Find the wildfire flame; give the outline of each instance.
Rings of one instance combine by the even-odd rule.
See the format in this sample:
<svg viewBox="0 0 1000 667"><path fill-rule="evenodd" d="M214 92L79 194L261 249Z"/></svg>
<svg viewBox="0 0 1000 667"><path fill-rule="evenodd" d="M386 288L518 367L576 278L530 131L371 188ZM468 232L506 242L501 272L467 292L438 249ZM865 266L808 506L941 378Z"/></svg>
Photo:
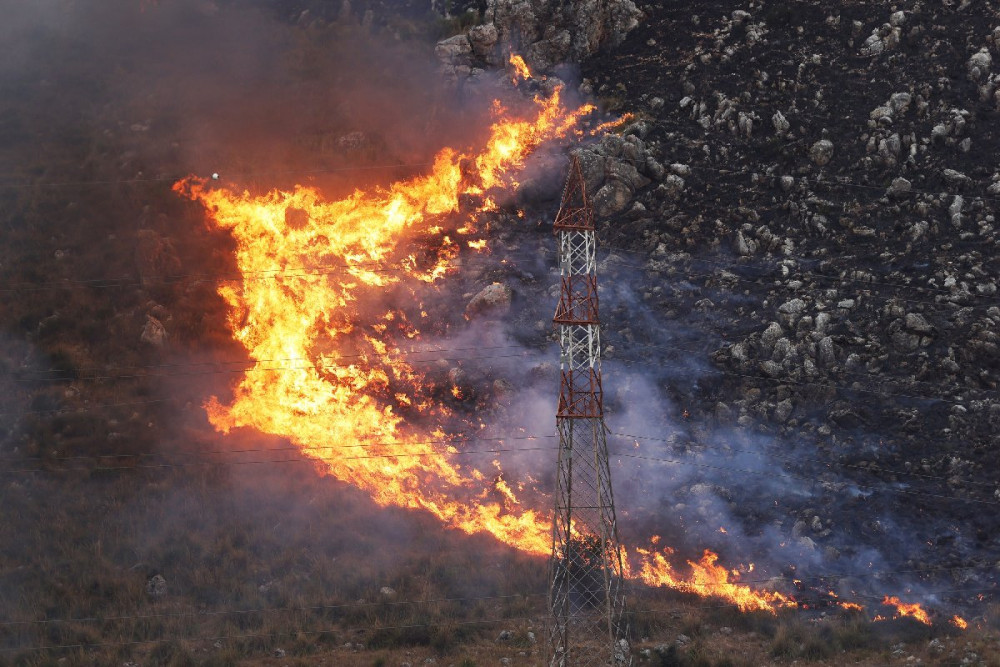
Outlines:
<svg viewBox="0 0 1000 667"><path fill-rule="evenodd" d="M967 629L968 623L965 619L957 615L955 615L950 619L950 623L956 627L963 630Z"/></svg>
<svg viewBox="0 0 1000 667"><path fill-rule="evenodd" d="M647 585L665 587L706 597L719 597L733 602L742 611L767 611L774 613L777 608L796 605L794 600L778 592L753 590L750 586L737 582L738 575L717 564L719 556L710 550L705 550L699 562L687 561L691 572L685 577L677 574L668 559L674 552L668 547L658 551L637 548L636 551L642 559L638 577Z"/></svg>
<svg viewBox="0 0 1000 667"><path fill-rule="evenodd" d="M523 57L517 54L510 54L509 63L514 73L515 82L518 78L526 80L532 78L532 73L523 58Z"/></svg>
<svg viewBox="0 0 1000 667"><path fill-rule="evenodd" d="M516 118L497 105L497 118L484 149L469 156L447 148L439 153L430 174L329 202L314 188L298 186L290 192L273 191L261 196L210 188L205 180L190 177L174 185L175 191L200 202L217 228L228 230L237 242L236 260L242 279L223 284L218 291L229 305L228 323L234 339L243 345L253 363L227 405L213 398L206 406L211 423L224 434L243 426L289 438L333 476L364 488L379 504L426 510L447 525L467 533L488 533L505 543L534 554L547 554L551 548L550 522L534 510L522 507L508 487L502 504L479 499L483 476L454 462L454 448L442 450L406 427L403 411L412 409L441 423L449 411L428 397L422 375L407 362L395 337L415 338L419 333L402 313L389 312L367 325L364 307L379 291L398 286L413 290L413 281L434 282L448 273L460 248L446 236L438 242L432 261L420 263L407 242L433 231L433 221L458 210L460 197L510 185L512 173L540 143L567 135L592 108L565 109L557 92L547 99L536 98L533 118ZM270 371L274 360L283 360L286 367ZM433 428L436 439L444 435L439 426Z"/></svg>
<svg viewBox="0 0 1000 667"><path fill-rule="evenodd" d="M244 346L252 363L226 404L214 397L205 405L211 424L223 434L244 426L290 439L326 473L364 489L379 504L427 511L447 526L469 534L484 533L530 554L549 555L551 548L551 516L526 506L502 477L491 480L475 467L459 465L444 426L454 415L429 393L426 376L409 363L402 345L421 335L403 311L374 310L385 290L403 290L416 297L420 283L434 283L450 273L463 247L482 252L487 242L482 237L453 242L438 223L473 198L472 213L496 209L493 190L514 187L514 173L541 143L579 132L579 123L594 107L564 108L557 89L549 98L536 98L532 115L520 119L497 104L489 138L479 152L439 151L430 173L328 202L316 188L302 186L261 195L233 191L191 176L173 185L176 192L202 204L212 224L233 236L240 279L223 283L218 291L229 306L228 325L235 341ZM669 560L673 550L652 548L626 553L625 574L649 584L731 601L744 611L770 611L797 603L779 592L755 590L739 581L739 573L718 565L719 555L706 549L699 561L687 561L688 574L678 574ZM922 608L885 597L900 613L930 623ZM522 78L531 75L520 56L511 56L511 65ZM476 233L474 219L454 231L462 238ZM422 302L415 317L428 318Z"/></svg>
<svg viewBox="0 0 1000 667"><path fill-rule="evenodd" d="M898 597L886 595L881 604L894 607L897 609L898 616L910 616L927 625L931 625L931 621L927 612L917 603L903 603Z"/></svg>

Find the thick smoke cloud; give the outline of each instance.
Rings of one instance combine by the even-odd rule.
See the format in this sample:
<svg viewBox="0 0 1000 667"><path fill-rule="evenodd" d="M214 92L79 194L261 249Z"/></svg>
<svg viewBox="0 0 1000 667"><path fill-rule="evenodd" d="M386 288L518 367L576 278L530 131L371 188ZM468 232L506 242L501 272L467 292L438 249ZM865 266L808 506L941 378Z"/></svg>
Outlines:
<svg viewBox="0 0 1000 667"><path fill-rule="evenodd" d="M205 176L217 172L236 184L260 187L286 186L307 178L328 186L346 189L401 175L375 166L426 163L442 145L466 145L482 130L485 104L467 95L462 98L442 85L431 50L413 43L399 42L353 18L316 27L289 26L288 18L272 8L198 0L162 2L115 0L100 3L42 0L36 3L3 2L0 76L27 88L7 104L63 104L59 109L43 110L58 124L85 123L106 134L128 157L135 176L179 175L189 171ZM53 91L44 99L40 90Z"/></svg>

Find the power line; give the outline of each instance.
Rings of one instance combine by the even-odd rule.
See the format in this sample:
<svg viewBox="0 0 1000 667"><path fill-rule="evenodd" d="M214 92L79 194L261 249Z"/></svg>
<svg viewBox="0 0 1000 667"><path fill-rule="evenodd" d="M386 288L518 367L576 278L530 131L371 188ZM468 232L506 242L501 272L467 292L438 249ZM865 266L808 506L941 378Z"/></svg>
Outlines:
<svg viewBox="0 0 1000 667"><path fill-rule="evenodd" d="M345 365L334 363L311 363L299 366L259 366L269 361L248 359L244 361L220 362L195 362L191 364L172 364L166 367L174 368L213 365L256 364L247 368L225 369L215 369L186 373L116 375L85 375L81 377L23 378L24 373L66 374L70 370L76 373L113 370L117 368L137 369L146 368L161 368L166 366L160 365L139 365L127 367L109 367L102 369L42 369L35 371L30 370L19 373L0 373L0 377L16 375L21 375L15 382L30 383L48 381L64 382L75 381L162 378L222 374L308 370L316 370L347 367ZM523 345L509 345L409 351L401 350L382 354L374 353L340 354L336 359L388 359L441 352L458 352L467 351L520 349L526 352L530 349ZM409 363L422 363L442 361L459 361L516 358L524 355L480 355L465 357L433 357L422 359L408 359ZM287 361L310 361L306 358L289 359Z"/></svg>
<svg viewBox="0 0 1000 667"><path fill-rule="evenodd" d="M184 463L173 462L151 463L137 463L133 465L109 466L69 466L54 468L28 468L0 469L0 474L46 473L79 471L98 472L130 471L148 469L170 469L232 465L270 465L290 463L307 463L311 465L322 465L323 459L308 457L308 450L302 449L303 458L227 461L199 461ZM814 478L788 473L766 472L702 463L681 459L673 459L618 452L614 457L689 466L729 473L752 474L762 476L774 476L816 482ZM890 488L886 485L853 481L857 486L876 490L885 489L890 493L988 505L1000 505L1000 502L925 492ZM372 454L338 457L337 462L378 459L419 458L430 456L442 456L441 452L428 452ZM528 452L537 451L556 451L558 447L535 447L531 448L504 448L448 452L453 456Z"/></svg>
<svg viewBox="0 0 1000 667"><path fill-rule="evenodd" d="M69 377L17 378L15 382L30 384L43 381L67 382L130 379L161 378L258 372L275 372L335 368L344 367L339 364L312 364L300 366L254 367L235 369L217 369L188 373L174 373ZM814 386L905 398L938 401L955 404L963 404L965 400L952 400L939 396L927 396L875 390L840 384L797 380L790 377L773 377L740 373L731 370L710 369L702 371L707 375L727 375L773 382ZM428 363L442 361L475 361L525 358L534 350L524 345L514 344L473 348L440 348L424 351L401 351L397 353L402 356L425 354L433 352L456 352L474 350L493 350L522 349L523 353L506 355L478 355L463 357L435 357L408 360L412 363ZM138 365L97 369L74 370L78 372L124 369L193 367L217 364L221 365L259 363L264 361L246 361L194 362L190 364L148 365ZM654 350L699 352L703 350L703 346L663 345L638 345L641 350ZM892 385L896 382L891 378L887 380L873 374L842 371L846 375L862 379L869 379L882 385ZM359 353L339 356L340 359L363 358L393 358L389 355ZM647 361L617 356L607 358L612 363L632 364ZM25 373L52 374L66 374L70 369L42 369ZM981 396L996 396L1000 392L988 390L972 390ZM929 381L907 381L933 389L937 386ZM0 413L0 415L29 414L36 411L28 411ZM55 409L41 412L62 411ZM304 359L288 359L296 361Z"/></svg>
<svg viewBox="0 0 1000 667"><path fill-rule="evenodd" d="M873 285L913 290L922 290L939 293L943 296L959 296L963 298L986 299L989 295L967 293L961 294L947 288L872 280L864 278L857 278L850 275L831 275L798 267L793 269L780 261L776 263L757 263L737 261L726 262L690 256L680 259L690 262L717 266L727 269L771 269L788 268L790 274L794 271L798 276L845 282L859 283L865 285ZM898 297L903 300L939 305L943 305L938 302L914 300ZM626 260L620 259L612 254L607 259L615 262L624 264ZM847 261L850 257L837 257L825 261ZM752 279L744 278L733 274L733 278L739 281L751 281ZM703 276L718 277L717 274L699 274ZM644 268L643 265L629 264L636 268ZM814 291L821 288L806 288L805 291ZM791 261L801 262L806 260L800 258ZM1000 304L1000 299L994 298L995 303ZM798 291L802 288L789 288Z"/></svg>
<svg viewBox="0 0 1000 667"><path fill-rule="evenodd" d="M717 375L738 377L781 384L788 384L802 386L809 386L827 389L839 390L863 393L884 397L891 397L906 398L919 401L937 401L957 405L965 405L965 400L953 400L937 396L926 396L880 391L858 387L819 382L798 380L788 377L769 377L761 375L753 375L727 370L714 370L710 369L702 372L706 375ZM648 363L644 360L623 360L616 358L612 360L627 364Z"/></svg>
<svg viewBox="0 0 1000 667"><path fill-rule="evenodd" d="M78 413L82 412L85 413L100 409L116 407L124 407L172 402L179 400L175 398L167 399L155 399L140 401L121 402L97 404L90 404L80 408L66 408L36 409L17 411L0 412L0 417L9 416L17 416L29 414L49 414L73 412Z"/></svg>
<svg viewBox="0 0 1000 667"><path fill-rule="evenodd" d="M192 174L143 178L113 179L82 181L45 182L25 183L6 183L0 182L0 188L15 189L22 189L56 187L84 187L168 182L173 183L186 178ZM272 176L284 176L305 175L372 170L383 170L401 168L432 166L434 162L420 162L328 168L305 170L295 170L256 172L219 172L225 173L227 180L230 176L248 179Z"/></svg>
<svg viewBox="0 0 1000 667"><path fill-rule="evenodd" d="M517 593L505 595L433 598L414 600L394 600L390 599L333 604L235 609L222 609L100 616L68 618L50 618L18 621L10 620L0 620L0 626L44 625L70 623L102 623L112 621L142 620L154 618L172 618L281 613L310 612L386 606L406 606L428 604L479 602L497 600L520 600L547 596L543 593ZM745 579L741 578L727 582L704 582L699 584L708 589L733 585L767 584L782 580L789 584L805 580L858 579L883 577L887 575L910 574L921 574L935 572L951 572L1000 568L997 564L972 565L900 570L869 570L859 573L817 573L803 576L777 575L764 578ZM940 594L954 592L966 592L966 589L934 590L931 594ZM853 597L881 598L881 596L852 592ZM655 590L670 587L649 585Z"/></svg>
<svg viewBox="0 0 1000 667"><path fill-rule="evenodd" d="M233 450L193 450L183 453L197 459L203 456L260 453L300 453L313 458L254 461L197 461L193 463L176 463L176 452L166 453L174 459L166 463L114 466L82 467L0 470L0 474L19 472L47 472L73 470L129 470L148 467L172 467L302 462L321 463L323 459L315 458L313 452L329 452L355 449L426 446L439 444L451 446L476 442L509 442L553 439L556 435L520 435L522 436L461 438L404 442L384 442L307 447L246 448ZM164 455L157 453L116 453L112 454L96 454L61 457L9 457L7 461L47 463L96 459L152 458ZM871 470L862 466L802 457L786 457L765 452L729 447L725 453L732 451L796 462L812 462L829 468ZM442 452L383 453L352 457L337 457L338 461L362 459L444 455ZM711 467L715 469L741 472L745 470L696 463L679 459L662 459L622 453L620 457ZM554 449L549 447L532 448L506 448L481 451L451 452L447 454L509 453L525 451L546 451ZM946 481L955 479L912 472L878 469L879 473L914 476L929 480ZM616 432L610 435L637 440L669 442L667 438ZM961 479L963 485L991 487L993 483ZM851 481L862 488L881 488L885 483L866 483ZM961 500L957 496L935 496ZM927 496L924 492L911 492Z"/></svg>
<svg viewBox="0 0 1000 667"><path fill-rule="evenodd" d="M533 441L557 438L557 435L515 435L498 437L466 437L406 442L378 442L349 445L338 445L299 447L249 448L226 450L191 450L183 453L197 458L214 455L234 455L256 453L280 453L291 452L311 455L315 452L328 452L370 448L377 449L396 447L418 447L438 445L451 446L476 442L496 442ZM793 457L755 450L727 446L723 453L736 452L794 462L809 462L835 469L850 469L896 475L918 477L925 480L954 481L954 477L946 477L921 473L880 468L873 470L859 465L813 458ZM114 453L110 454L94 454L60 457L8 457L8 461L31 461L43 463L97 459L148 458L164 456L160 453ZM637 440L660 442L672 442L669 438L618 432L613 432L609 435ZM991 487L996 483L959 479L963 485ZM393 458L409 454L380 453L363 457L368 458L382 457ZM504 452L545 450L550 448L488 450ZM197 461L201 465L229 464L225 461ZM860 483L861 488L877 487L882 485ZM419 456L434 455L436 452L423 452ZM117 469L131 469L136 466L122 466ZM177 452L169 452L167 456L175 456ZM351 460L356 457L349 457L337 460ZM65 468L71 470L79 468Z"/></svg>
<svg viewBox="0 0 1000 667"><path fill-rule="evenodd" d="M227 634L208 636L163 637L155 639L69 644L61 644L19 647L6 647L0 648L1 653L46 651L72 649L88 649L155 644L171 641L218 641L229 640L291 637L340 633L357 633L420 628L484 625L520 622L532 624L548 622L549 616L510 616L490 619L442 621L393 625L371 625L361 628L332 628L321 630L306 630L298 628L294 631L284 632ZM693 610L739 608L738 603L720 603L716 604L683 604L684 609ZM663 613L660 609L633 610L623 612L631 616ZM946 591L926 591L925 595L970 591L953 589ZM655 588L691 595L697 594L660 586ZM872 599L882 599L883 596L858 595ZM989 593L995 592L988 590L980 592Z"/></svg>
<svg viewBox="0 0 1000 667"><path fill-rule="evenodd" d="M734 468L678 459L672 459L624 453L616 453L617 457L655 462L685 465L730 473L751 474L760 476L779 477L815 482L815 478L783 472L761 471L743 468ZM912 496L949 500L987 505L996 505L1000 506L1000 502L994 501L915 491L911 491L895 488L888 492ZM856 485L862 488L878 489L884 488L885 484L869 484L855 481Z"/></svg>
<svg viewBox="0 0 1000 667"><path fill-rule="evenodd" d="M165 618L214 616L279 613L289 613L301 611L325 611L378 606L399 606L458 602L462 603L501 600L517 600L536 597L545 597L543 593L518 594L507 595L464 597L433 598L417 600L396 600L362 601L347 603L304 606L272 607L225 610L204 610L181 612L167 612L146 614L68 618L56 618L20 621L0 620L0 626L39 625L69 623L82 623Z"/></svg>
<svg viewBox="0 0 1000 667"><path fill-rule="evenodd" d="M116 278L86 279L65 279L59 282L41 283L19 283L12 287L0 288L0 293L15 293L84 287L95 289L118 288L150 284L151 280L160 284L175 284L186 280L220 282L245 280L250 276L262 278L290 278L323 275L328 275L338 270L358 269L373 273L393 273L408 272L412 270L409 266L401 264L387 266L381 261L330 264L241 272L237 275L199 274L179 274L152 279ZM819 279L853 282L865 285L915 290L938 291L944 296L975 300L992 299L987 303L1000 306L1000 299L982 294L945 292L942 288L936 288L856 278L835 276L798 269L797 275L814 277ZM932 306L936 309L948 308L947 303L883 294L868 294L869 297ZM762 265L731 263L684 256L683 261L714 265L727 269L750 268L769 268ZM662 272L662 270L630 262L613 254L601 261L612 261L616 264L649 272ZM746 278L731 273L731 278L739 282L760 286L765 284L763 278ZM811 293L825 290L819 286L790 288L797 293ZM719 278L715 273L689 274L684 278ZM977 308L982 306L965 306Z"/></svg>
<svg viewBox="0 0 1000 667"><path fill-rule="evenodd" d="M816 175L815 183L833 188L851 188L876 192L886 196L888 188L860 183L836 176L836 180L826 180L822 172ZM745 176L752 176L752 171L739 171L695 163L687 166L693 169L726 175ZM940 190L934 191L913 188L912 184L910 189L904 196L919 195L927 195L932 196L943 195L953 195L958 193ZM1000 202L1000 198L991 196L987 193L982 194L969 191L968 195L977 199L990 202ZM768 191L758 186L756 190L765 195Z"/></svg>
<svg viewBox="0 0 1000 667"><path fill-rule="evenodd" d="M906 303L921 304L931 306L936 310L957 310L963 307L981 309L988 306L978 305L962 306L952 302L947 303L922 299L915 299L896 295L874 294L868 293L866 297L889 301L893 300ZM651 268L647 265L632 264L614 257L613 261L617 264L650 273L665 273L663 269ZM741 277L731 273L726 279L762 287L766 285L763 279L759 278L754 279ZM782 286L797 294L824 292L829 288L818 287L800 287L794 288ZM698 278L721 278L717 273L685 273L681 275L687 280ZM954 295L964 299L984 299L987 295L974 295L970 293L962 295ZM877 281L857 281L869 285L882 285ZM1000 304L1000 300L998 300L990 304ZM733 265L718 265L734 268Z"/></svg>
<svg viewBox="0 0 1000 667"><path fill-rule="evenodd" d="M233 465L268 465L290 463L307 463L313 465L320 465L325 461L317 458L291 458L286 459L239 461L203 461L188 463L138 463L134 465L122 466L63 467L55 469L38 468L32 469L25 468L5 470L0 469L0 474L82 471L91 472L105 472L144 469L163 469ZM359 460L378 459L419 458L430 456L442 456L442 452L418 452L410 453L377 454L337 457L336 462ZM449 452L450 456L540 451L556 451L557 447L536 447L534 448L505 448ZM308 451L302 451L303 455L308 455Z"/></svg>
<svg viewBox="0 0 1000 667"><path fill-rule="evenodd" d="M821 171L816 177L816 182L827 186L860 189L886 194L887 188L860 183L840 177L833 181L825 180ZM753 170L743 171L710 166L702 163L686 165L693 169L726 175L745 176L752 176ZM685 127L685 123L674 122L659 120L643 120L646 124L681 129ZM916 189L911 187L906 195L929 195L934 196L942 194L950 195L956 193L946 192L941 190L935 191ZM985 201L1000 202L1000 198L986 194L968 193L972 196ZM767 191L757 186L757 191L764 195ZM802 143L803 138L791 143Z"/></svg>
<svg viewBox="0 0 1000 667"><path fill-rule="evenodd" d="M56 649L86 649L153 644L176 640L195 641L216 641L236 639L294 637L302 635L321 635L335 633L363 632L434 627L442 627L491 624L518 620L531 621L540 620L528 617L507 617L503 618L463 621L446 621L431 623L420 623L390 626L379 625L362 628L336 628L325 630L309 630L297 629L292 632L231 634L212 636L180 637L170 637L155 639L112 642L100 642L84 644L69 644L36 646L17 648L0 648L0 652L11 652L22 651L26 652L45 651Z"/></svg>
<svg viewBox="0 0 1000 667"><path fill-rule="evenodd" d="M868 467L841 462L825 461L821 459L786 456L778 454L734 447L727 444L725 451L754 454L763 457L768 457L791 462L806 462L815 463L829 468L831 467L851 469L886 474L917 477L927 480L946 481L953 480L954 478L907 471L901 471L884 468L873 469ZM635 435L626 433L612 433L612 435L639 440L665 442L671 442L671 439L648 436ZM998 483L982 482L961 479L962 484L991 487L995 487Z"/></svg>
<svg viewBox="0 0 1000 667"><path fill-rule="evenodd" d="M118 370L153 369L164 368L186 368L202 366L233 365L311 361L307 358L299 357L256 359L248 358L229 361L224 360L214 361L154 364L111 365L102 367L78 368L72 369L79 373L106 372ZM418 355L436 353L447 353L465 351L517 349L527 349L526 345L512 344L510 345L458 347L446 348L429 348L425 350L414 349L408 350L395 350L392 354L407 355ZM26 373L65 373L67 369L52 368L48 369L28 370L0 373L0 377L19 375ZM381 355L371 353L358 353L354 354L338 354L338 359L353 359L369 357L378 357L391 356L387 354ZM142 377L172 377L169 375L139 376ZM223 369L216 372L225 373L230 371ZM241 368L237 371L253 370ZM432 359L439 360L439 356ZM113 378L121 376L109 376Z"/></svg>
<svg viewBox="0 0 1000 667"><path fill-rule="evenodd" d="M285 452L310 453L320 451L327 451L371 448L410 447L433 445L453 445L474 442L496 442L549 439L559 437L555 435L530 435L525 436L491 437L478 437L426 440L421 440L410 442L377 442L348 445L332 445L326 446L257 448L209 450L192 450L185 452L199 457L205 455L223 455L272 452ZM96 454L61 457L12 457L8 460L49 462L99 458L137 458L161 456L157 453L116 453L112 454Z"/></svg>

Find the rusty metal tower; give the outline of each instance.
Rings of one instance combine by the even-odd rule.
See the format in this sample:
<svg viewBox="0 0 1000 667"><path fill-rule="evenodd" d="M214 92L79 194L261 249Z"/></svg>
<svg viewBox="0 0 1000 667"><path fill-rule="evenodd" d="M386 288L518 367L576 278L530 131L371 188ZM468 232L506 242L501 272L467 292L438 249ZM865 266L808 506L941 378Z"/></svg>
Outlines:
<svg viewBox="0 0 1000 667"><path fill-rule="evenodd" d="M572 158L562 201L553 227L558 238L561 282L561 294L554 319L559 329L561 382L557 413L557 427L560 438L550 574L550 601L553 624L551 636L550 667L577 667L631 664L624 612L623 570L624 557L618 536L603 414L594 217L578 158Z"/></svg>

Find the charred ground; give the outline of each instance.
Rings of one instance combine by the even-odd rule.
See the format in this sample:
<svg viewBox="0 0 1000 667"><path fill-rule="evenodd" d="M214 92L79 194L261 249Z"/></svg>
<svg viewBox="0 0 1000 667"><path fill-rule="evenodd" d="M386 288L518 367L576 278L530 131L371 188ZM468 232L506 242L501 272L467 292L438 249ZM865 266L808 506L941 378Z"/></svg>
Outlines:
<svg viewBox="0 0 1000 667"><path fill-rule="evenodd" d="M616 52L594 58L583 68L596 93L610 105L639 112L642 137L662 162L689 165L683 192L670 196L654 187L636 197L641 204L605 225L607 241L642 256L665 257L669 267L646 277L689 277L694 289L643 295L661 311L683 320L699 319L701 309L714 313L715 350L705 350L718 373L674 390L699 422L735 422L774 436L790 470L815 477L820 487L804 514L819 515L827 526L859 521L848 529L904 545L914 535L928 547L924 554L905 547L907 566L971 561L989 569L995 561L996 446L995 327L997 100L970 58L983 49L995 54L996 14L989 6L859 3L838 6L800 2L739 7L712 3L650 5L646 20ZM846 501L843 479L828 488L824 476L833 468L873 493ZM832 143L833 157L820 166L810 153L824 138ZM890 528L876 524L888 514L900 523Z"/></svg>

